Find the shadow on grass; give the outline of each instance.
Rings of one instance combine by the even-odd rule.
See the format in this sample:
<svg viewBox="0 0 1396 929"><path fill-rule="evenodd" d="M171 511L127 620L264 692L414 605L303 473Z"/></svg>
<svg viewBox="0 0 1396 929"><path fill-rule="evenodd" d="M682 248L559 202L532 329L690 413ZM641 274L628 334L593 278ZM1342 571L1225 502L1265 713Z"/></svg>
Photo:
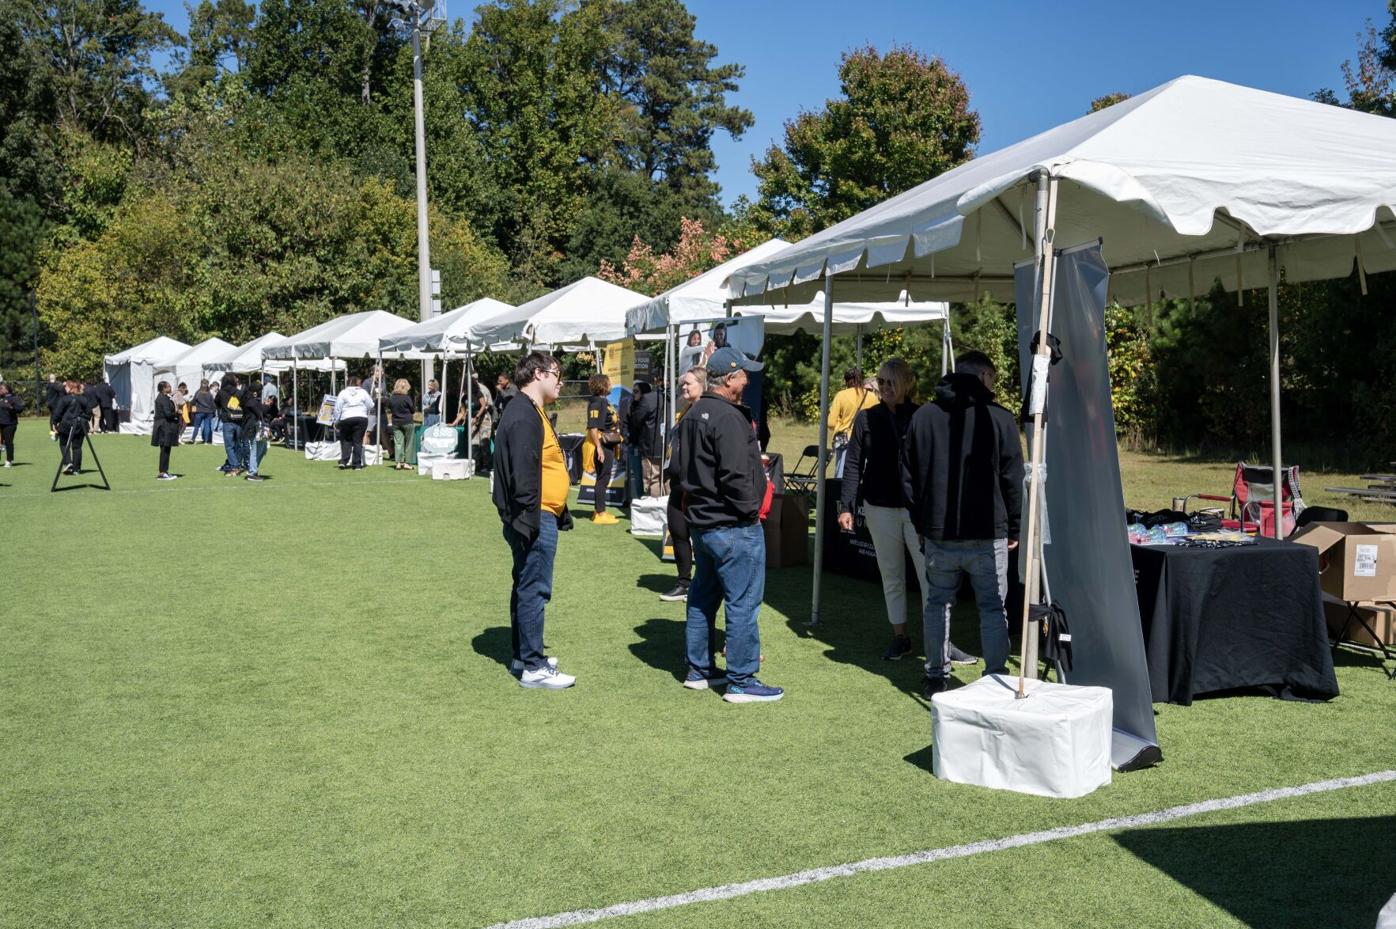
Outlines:
<svg viewBox="0 0 1396 929"><path fill-rule="evenodd" d="M683 619L649 618L633 629L640 639L629 646L631 652L648 666L671 675L675 681L683 681L686 674L685 649L685 624ZM719 629L719 649L721 632Z"/></svg>
<svg viewBox="0 0 1396 929"><path fill-rule="evenodd" d="M676 585L676 574L670 574L642 574L637 577L635 586L639 589L648 590L658 594L665 593Z"/></svg>
<svg viewBox="0 0 1396 929"><path fill-rule="evenodd" d="M494 660L507 669L510 665L513 655L512 632L509 626L489 627L472 638L472 645L476 653Z"/></svg>
<svg viewBox="0 0 1396 929"><path fill-rule="evenodd" d="M1207 827L1144 829L1114 835L1115 841L1135 856L1226 911L1252 929L1279 929L1296 926L1351 927L1371 928L1393 889L1392 877L1396 872L1396 816L1257 823Z"/></svg>

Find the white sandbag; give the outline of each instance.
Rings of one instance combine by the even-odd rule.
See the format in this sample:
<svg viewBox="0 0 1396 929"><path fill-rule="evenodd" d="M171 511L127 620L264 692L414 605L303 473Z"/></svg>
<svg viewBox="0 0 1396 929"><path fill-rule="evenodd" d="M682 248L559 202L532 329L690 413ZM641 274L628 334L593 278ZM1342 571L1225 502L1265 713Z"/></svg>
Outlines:
<svg viewBox="0 0 1396 929"><path fill-rule="evenodd" d="M945 780L1050 797L1081 797L1111 782L1111 753L1112 698L1109 688L1078 686L1027 680L1025 699L1016 698L1017 677L986 676L965 687L937 694L932 698L933 768L935 775Z"/></svg>
<svg viewBox="0 0 1396 929"><path fill-rule="evenodd" d="M435 458L431 460L431 476L433 480L451 480L468 479L474 475L474 459Z"/></svg>
<svg viewBox="0 0 1396 929"><path fill-rule="evenodd" d="M662 497L641 497L631 501L630 508L631 534L636 536L663 538L667 524L667 496Z"/></svg>
<svg viewBox="0 0 1396 929"><path fill-rule="evenodd" d="M305 443L304 453L307 460L318 461L328 461L339 462L341 453L341 447L338 441L310 442ZM379 446L365 445L363 449L363 462L365 466L380 464L383 459L382 450Z"/></svg>

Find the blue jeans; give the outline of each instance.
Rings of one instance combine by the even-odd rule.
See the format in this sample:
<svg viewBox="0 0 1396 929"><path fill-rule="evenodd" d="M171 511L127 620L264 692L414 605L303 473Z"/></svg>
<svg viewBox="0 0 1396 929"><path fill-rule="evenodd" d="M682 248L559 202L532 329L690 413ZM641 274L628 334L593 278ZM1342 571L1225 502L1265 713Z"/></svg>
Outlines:
<svg viewBox="0 0 1396 929"><path fill-rule="evenodd" d="M241 449L249 474L256 475L259 467L258 444L255 432L249 437L245 437L241 439L242 444Z"/></svg>
<svg viewBox="0 0 1396 929"><path fill-rule="evenodd" d="M226 457L225 470L231 470L243 469L242 454L241 423L223 422L222 431Z"/></svg>
<svg viewBox="0 0 1396 929"><path fill-rule="evenodd" d="M751 682L759 671L760 653L758 615L764 592L766 554L762 526L754 525L701 530L689 527L696 569L687 594L686 645L688 667L692 670L711 676L715 665L715 623L719 605L725 605L727 657L727 675L731 683L740 686Z"/></svg>
<svg viewBox="0 0 1396 929"><path fill-rule="evenodd" d="M540 532L531 542L509 525L504 525L503 534L511 549L513 561L510 607L513 659L522 662L524 670L536 670L545 664L543 633L546 604L551 600L554 563L558 539L558 517L544 509L540 514Z"/></svg>
<svg viewBox="0 0 1396 929"><path fill-rule="evenodd" d="M195 412L193 419L193 439L197 442L201 437L204 444L211 444L212 440L214 416L212 414Z"/></svg>
<svg viewBox="0 0 1396 929"><path fill-rule="evenodd" d="M1006 674L1009 651L1009 636L1005 605L1007 586L1008 551L1006 539L938 542L927 539L923 541L927 587L923 621L927 676L948 678L950 671L948 653L949 631L948 615L957 595L962 574L968 574L975 593L981 624L981 645L986 665L986 674Z"/></svg>

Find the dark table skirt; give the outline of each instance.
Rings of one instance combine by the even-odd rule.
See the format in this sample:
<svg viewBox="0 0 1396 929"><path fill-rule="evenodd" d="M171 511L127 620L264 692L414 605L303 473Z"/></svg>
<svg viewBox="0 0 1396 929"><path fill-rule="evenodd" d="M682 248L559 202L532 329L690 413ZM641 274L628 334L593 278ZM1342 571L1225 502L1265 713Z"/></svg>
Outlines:
<svg viewBox="0 0 1396 929"><path fill-rule="evenodd" d="M1189 704L1196 695L1257 688L1287 699L1328 699L1338 694L1323 612L1317 551L1310 546L1261 538L1256 545L1211 549L1164 546L1131 546L1153 701Z"/></svg>

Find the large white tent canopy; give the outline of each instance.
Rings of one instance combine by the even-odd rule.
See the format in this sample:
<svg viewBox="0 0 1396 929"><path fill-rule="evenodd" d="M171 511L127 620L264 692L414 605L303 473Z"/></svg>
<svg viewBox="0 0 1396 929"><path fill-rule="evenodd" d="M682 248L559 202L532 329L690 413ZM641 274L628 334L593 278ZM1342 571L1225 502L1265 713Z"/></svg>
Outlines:
<svg viewBox="0 0 1396 929"><path fill-rule="evenodd" d="M261 349L264 359L275 360L373 357L379 354L379 339L412 326L412 321L381 310L372 310L334 318L281 341L268 344ZM421 357L410 353L394 353L394 357Z"/></svg>
<svg viewBox="0 0 1396 929"><path fill-rule="evenodd" d="M129 434L147 435L152 431L155 376L156 369L166 367L190 350L190 345L168 337L160 336L126 350L104 358L104 378L114 389L118 407L129 411L128 421L121 424L120 431Z"/></svg>
<svg viewBox="0 0 1396 929"><path fill-rule="evenodd" d="M644 295L594 277L588 276L519 306L509 311L500 313L468 328L463 337L471 343L484 344L517 341L532 345L560 346L573 344L592 345L627 338L626 311L649 298Z"/></svg>
<svg viewBox="0 0 1396 929"><path fill-rule="evenodd" d="M197 389L199 381L213 372L210 362L236 347L220 338L215 337L204 340L170 361L166 364L157 366L154 373L157 380L162 378L170 380L175 385L184 381L191 389Z"/></svg>
<svg viewBox="0 0 1396 929"><path fill-rule="evenodd" d="M380 338L379 347L386 354L399 351L442 352L464 352L472 348L468 335L471 326L482 323L499 315L513 310L514 306L486 296L441 315ZM483 346L476 344L473 349L478 350Z"/></svg>
<svg viewBox="0 0 1396 929"><path fill-rule="evenodd" d="M1012 300L1012 265L1033 256L1034 175L1041 170L1057 182L1055 241L1060 246L1101 238L1112 273L1112 296L1126 303L1205 291L1216 278L1228 289L1262 287L1269 281L1268 246L1277 243L1286 281L1345 277L1356 260L1365 272L1396 269L1396 231L1388 226L1396 217L1396 121L1195 76L1184 76L1127 100L979 158L731 274L728 294L739 302L804 301L818 291L823 274L837 275L836 300L884 300L906 289L913 299L969 299L985 291Z"/></svg>
<svg viewBox="0 0 1396 929"><path fill-rule="evenodd" d="M1014 264L1035 258L1050 265L1053 250L1100 239L1111 271L1111 297L1126 303L1203 293L1217 280L1227 289L1269 288L1272 464L1280 470L1278 282L1315 280L1396 268L1396 121L1199 77L1185 76L957 168L733 273L726 282L733 302L776 305L806 301L823 289L826 328L837 301L890 299L903 292L913 299L974 299L984 292L1012 300ZM819 576L816 568L812 620L819 619ZM1044 305L1051 307L1051 273L1042 286ZM827 353L820 409L827 413ZM1276 480L1274 506L1281 513L1280 481ZM816 519L823 521L823 485Z"/></svg>

